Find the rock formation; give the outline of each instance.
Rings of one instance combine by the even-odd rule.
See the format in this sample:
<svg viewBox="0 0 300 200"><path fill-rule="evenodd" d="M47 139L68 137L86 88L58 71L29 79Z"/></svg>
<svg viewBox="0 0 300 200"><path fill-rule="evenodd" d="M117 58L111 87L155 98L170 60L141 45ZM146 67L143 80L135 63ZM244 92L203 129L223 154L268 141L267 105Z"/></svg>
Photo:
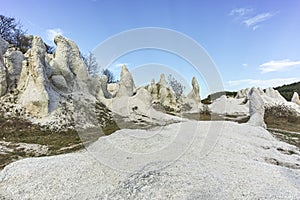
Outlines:
<svg viewBox="0 0 300 200"><path fill-rule="evenodd" d="M107 89L108 91L112 97L115 97L117 92L119 89L119 84L117 83L111 83L107 84Z"/></svg>
<svg viewBox="0 0 300 200"><path fill-rule="evenodd" d="M158 95L157 97L154 97L154 99L158 99L161 104L167 108L172 110L177 111L178 110L178 106L176 100L176 96L174 92L171 88L167 87L167 83L164 74L161 74L160 79L157 85Z"/></svg>
<svg viewBox="0 0 300 200"><path fill-rule="evenodd" d="M300 102L298 93L296 92L294 92L292 97L291 102L292 102L299 105L300 107Z"/></svg>
<svg viewBox="0 0 300 200"><path fill-rule="evenodd" d="M108 88L107 84L108 85L107 83L108 79L106 75L102 75L102 76L98 82L97 90L96 94L97 99L101 100L100 101L104 98L108 99L112 98L112 96L108 91L107 86Z"/></svg>
<svg viewBox="0 0 300 200"><path fill-rule="evenodd" d="M187 98L194 100L195 102L199 103L201 102L200 95L200 91L198 82L196 78L194 76L192 79L192 91L188 94Z"/></svg>
<svg viewBox="0 0 300 200"><path fill-rule="evenodd" d="M249 93L250 89L248 88L244 89L242 89L238 91L236 96L234 97L238 99L244 98L248 98Z"/></svg>
<svg viewBox="0 0 300 200"><path fill-rule="evenodd" d="M157 102L159 102L159 98L158 100L159 96L158 93L159 93L158 89L158 85L156 84L154 79L152 79L150 84L147 88L148 92L151 94L152 100L154 103Z"/></svg>
<svg viewBox="0 0 300 200"><path fill-rule="evenodd" d="M261 127L266 128L266 125L264 121L264 112L265 112L263 99L262 98L260 94L258 89L254 88L252 88L249 93L249 102L250 100L249 106L249 110L250 118L248 122L248 124Z"/></svg>
<svg viewBox="0 0 300 200"><path fill-rule="evenodd" d="M165 78L165 74L161 74L160 77L160 79L158 83L161 87L166 87L167 85L166 79Z"/></svg>
<svg viewBox="0 0 300 200"><path fill-rule="evenodd" d="M46 75L45 56L46 52L46 48L41 38L34 36L32 43L32 48L28 50L25 55L26 59L23 63L22 70L19 81L18 85L18 89L20 92L18 103L24 107L30 113L35 116L47 116L49 112L49 101L50 101L48 93L49 87L48 79Z"/></svg>
<svg viewBox="0 0 300 200"><path fill-rule="evenodd" d="M116 96L120 97L121 96L133 96L135 88L135 85L131 74L128 70L125 64L124 66L123 64L122 68L120 80L119 87L119 89L116 95Z"/></svg>
<svg viewBox="0 0 300 200"><path fill-rule="evenodd" d="M286 102L285 98L282 96L281 95L278 91L273 89L274 88L268 87L270 88L267 88L265 92L266 96L270 97L271 98L275 101L278 103L276 104L284 103Z"/></svg>
<svg viewBox="0 0 300 200"><path fill-rule="evenodd" d="M17 50L14 48L9 48L4 55L4 62L6 66L7 70L7 84L8 90L12 90L12 89L16 88L17 84L19 80L22 68L22 63L24 59L24 56L22 52Z"/></svg>
<svg viewBox="0 0 300 200"><path fill-rule="evenodd" d="M56 45L57 46L52 60L50 57L49 69L50 67L50 77L55 85L64 87L57 89L61 89L64 91L66 88L64 83L67 83L68 92L76 91L81 90L87 90L85 84L87 80L88 76L87 70L83 60L81 59L80 52L76 44L72 41L61 36L57 36L53 39ZM51 78L54 76L54 79ZM65 81L62 80L65 79Z"/></svg>
<svg viewBox="0 0 300 200"><path fill-rule="evenodd" d="M7 79L6 68L3 60L3 56L6 51L8 47L8 43L0 37L0 97L4 95L7 91Z"/></svg>
<svg viewBox="0 0 300 200"><path fill-rule="evenodd" d="M196 78L194 76L192 79L192 90L187 96L187 98L185 98L184 103L188 104L191 108L191 111L195 112L199 112L201 108L201 107L200 90L198 82Z"/></svg>

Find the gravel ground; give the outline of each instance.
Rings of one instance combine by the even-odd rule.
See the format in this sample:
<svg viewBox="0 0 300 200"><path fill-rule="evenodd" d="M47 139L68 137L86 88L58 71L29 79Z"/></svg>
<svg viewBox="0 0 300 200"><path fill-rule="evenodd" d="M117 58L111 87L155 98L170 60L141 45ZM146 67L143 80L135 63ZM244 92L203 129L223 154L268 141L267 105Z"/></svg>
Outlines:
<svg viewBox="0 0 300 200"><path fill-rule="evenodd" d="M150 130L120 130L109 136L102 137L97 141L80 152L56 156L24 159L13 163L5 167L0 173L0 199L130 199L299 199L300 193L300 153L297 147L278 141L267 131L261 128L248 125L222 121L200 122L188 120L184 122L173 124L163 127Z"/></svg>

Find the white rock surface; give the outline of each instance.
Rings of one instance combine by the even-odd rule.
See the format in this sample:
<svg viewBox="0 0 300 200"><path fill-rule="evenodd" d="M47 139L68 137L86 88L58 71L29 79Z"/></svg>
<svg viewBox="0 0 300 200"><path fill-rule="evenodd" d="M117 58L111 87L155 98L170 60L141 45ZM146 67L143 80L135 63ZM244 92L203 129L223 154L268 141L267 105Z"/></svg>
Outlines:
<svg viewBox="0 0 300 200"><path fill-rule="evenodd" d="M7 79L6 68L4 64L3 57L3 56L6 51L8 47L8 43L0 37L0 97L4 95L7 91Z"/></svg>
<svg viewBox="0 0 300 200"><path fill-rule="evenodd" d="M167 123L165 122L172 121L181 121L181 118L173 116L171 116L155 110L152 106L152 100L151 96L147 90L143 88L138 88L135 95L130 97L125 95L120 97L119 96L113 97L115 98L107 99L105 98L101 100L111 111L129 119L133 121L140 119L147 122L152 123L163 125Z"/></svg>
<svg viewBox="0 0 300 200"><path fill-rule="evenodd" d="M267 88L265 93L261 95L265 104L268 105L284 104L288 102L281 96L281 95L278 91L273 89L273 88L269 87L271 88Z"/></svg>
<svg viewBox="0 0 300 200"><path fill-rule="evenodd" d="M96 78L98 79L97 83L96 92L96 98L100 101L105 101L105 99L108 99L112 97L112 95L108 92L107 87L107 83L108 79L106 75L102 75L101 78Z"/></svg>
<svg viewBox="0 0 300 200"><path fill-rule="evenodd" d="M173 124L165 127L161 130L144 131L138 130L121 130L109 136L101 138L93 144L91 149L75 153L48 157L23 159L7 166L0 172L0 197L7 199L138 199L298 199L300 192L299 152L295 147L274 139L270 133L263 129L245 124L239 124L231 122L202 122L188 121L181 124ZM217 144L208 146L212 148L207 155L202 154L203 145L209 134L207 133L215 133ZM130 156L121 157L111 149L112 145L121 150ZM109 160L114 166L107 165L100 162L103 157ZM164 150L168 153L166 146L170 147L170 143L174 145L169 154L163 154ZM284 154L279 148L295 152L291 155ZM129 167L127 171L118 171L118 169ZM99 153L92 155L91 150ZM180 140L173 139L180 135ZM148 159L149 155L153 155L152 159Z"/></svg>
<svg viewBox="0 0 300 200"><path fill-rule="evenodd" d="M26 59L23 63L22 71L20 77L18 84L18 90L21 92L19 98L18 103L24 107L30 113L34 116L40 117L47 116L49 112L49 100L50 102L47 85L49 85L47 76L46 75L45 59L46 49L44 43L40 37L34 36L32 43L32 48L28 50L25 55Z"/></svg>
<svg viewBox="0 0 300 200"><path fill-rule="evenodd" d="M72 41L68 39L61 36L57 36L53 39L57 47L54 54L54 58L51 60L50 65L52 73L51 75L62 75L68 85L69 91L87 90L85 83L87 82L88 76L87 70L84 62L81 58L79 49L76 44Z"/></svg>
<svg viewBox="0 0 300 200"><path fill-rule="evenodd" d="M242 99L248 98L249 94L248 96L250 89L248 88L244 88L246 89L242 89L238 91L236 97L235 98L239 99L244 98Z"/></svg>
<svg viewBox="0 0 300 200"><path fill-rule="evenodd" d="M247 89L242 89L238 91L236 96L235 98L227 97L225 95L220 98L215 100L210 106L209 104L209 108L213 113L224 114L231 114L235 115L238 114L248 115L249 113L249 104L248 102L250 97L249 96L250 88L245 88ZM256 88L256 92L262 99L265 107L266 106L271 106L284 105L292 108L298 112L300 115L300 108L294 104L285 100L278 91L273 89L274 88L267 88L265 93L262 88Z"/></svg>
<svg viewBox="0 0 300 200"><path fill-rule="evenodd" d="M294 92L292 97L291 102L292 102L300 106L300 102L298 93L296 92Z"/></svg>
<svg viewBox="0 0 300 200"><path fill-rule="evenodd" d="M160 79L158 83L161 87L167 87L167 82L166 81L165 74L161 74L160 77Z"/></svg>
<svg viewBox="0 0 300 200"><path fill-rule="evenodd" d="M266 128L266 125L264 121L264 115L265 111L263 99L259 93L258 89L254 88L252 88L249 93L249 108L250 118L248 122L248 124L261 127Z"/></svg>
<svg viewBox="0 0 300 200"><path fill-rule="evenodd" d="M185 103L192 107L191 108L190 112L199 112L202 108L201 100L200 95L200 88L197 80L194 76L192 79L192 90L188 95L186 99L185 97L184 103Z"/></svg>
<svg viewBox="0 0 300 200"><path fill-rule="evenodd" d="M131 74L128 70L125 64L124 66L123 64L122 68L120 80L119 87L119 89L116 95L117 96L119 97L124 96L133 96L135 88L135 85Z"/></svg>
<svg viewBox="0 0 300 200"><path fill-rule="evenodd" d="M214 101L213 102L213 103L208 106L210 111L214 113L221 114L226 115L224 114L233 115L249 115L249 104L248 100L245 104L245 100L241 98L237 99L238 98L230 98L232 97L227 98L226 95L222 95L222 96Z"/></svg>
<svg viewBox="0 0 300 200"><path fill-rule="evenodd" d="M8 89L10 90L16 87L19 80L22 68L22 63L24 59L24 56L22 52L16 50L15 51L13 47L12 49L8 49L4 55L4 62L6 66L8 75L7 84Z"/></svg>
<svg viewBox="0 0 300 200"><path fill-rule="evenodd" d="M108 84L107 85L107 89L109 93L110 93L112 97L115 97L117 92L119 89L119 84L117 83L110 83Z"/></svg>
<svg viewBox="0 0 300 200"><path fill-rule="evenodd" d="M55 87L59 90L63 92L66 92L67 93L69 89L68 88L67 82L66 82L65 78L61 75L55 75L51 76L51 79L50 79Z"/></svg>
<svg viewBox="0 0 300 200"><path fill-rule="evenodd" d="M164 106L175 111L179 111L179 106L176 100L176 96L173 90L167 86L167 84L164 73L163 75L161 73L159 82L155 84L155 82L156 81L152 80L150 85L148 86L148 90L150 93L152 97L153 103L159 103Z"/></svg>

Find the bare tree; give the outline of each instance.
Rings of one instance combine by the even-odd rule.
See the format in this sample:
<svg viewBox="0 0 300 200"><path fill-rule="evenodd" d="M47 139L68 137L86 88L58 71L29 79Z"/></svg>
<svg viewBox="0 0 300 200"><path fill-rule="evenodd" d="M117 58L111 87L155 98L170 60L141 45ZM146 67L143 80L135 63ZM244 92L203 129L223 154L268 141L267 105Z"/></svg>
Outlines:
<svg viewBox="0 0 300 200"><path fill-rule="evenodd" d="M185 88L182 83L180 83L177 79L176 81L175 77L170 74L168 76L168 83L171 87L175 93L177 101L180 97L181 97Z"/></svg>
<svg viewBox="0 0 300 200"><path fill-rule="evenodd" d="M9 43L14 45L17 47L24 53L31 47L32 37L30 36L26 36L26 31L23 30L22 27L21 23L16 21L16 19L11 17L7 17L3 15L0 15L0 36Z"/></svg>
<svg viewBox="0 0 300 200"><path fill-rule="evenodd" d="M55 47L53 46L47 45L49 44L44 43L46 48L46 52L49 54L54 54L55 50Z"/></svg>
<svg viewBox="0 0 300 200"><path fill-rule="evenodd" d="M106 70L103 70L102 74L107 76L108 80L107 79L107 83L115 83L116 82L115 79L114 74L108 69L104 69Z"/></svg>
<svg viewBox="0 0 300 200"><path fill-rule="evenodd" d="M86 56L82 56L83 59L86 65L89 75L94 76L95 76L99 73L100 69L100 67L97 62L95 57L90 51L89 54Z"/></svg>

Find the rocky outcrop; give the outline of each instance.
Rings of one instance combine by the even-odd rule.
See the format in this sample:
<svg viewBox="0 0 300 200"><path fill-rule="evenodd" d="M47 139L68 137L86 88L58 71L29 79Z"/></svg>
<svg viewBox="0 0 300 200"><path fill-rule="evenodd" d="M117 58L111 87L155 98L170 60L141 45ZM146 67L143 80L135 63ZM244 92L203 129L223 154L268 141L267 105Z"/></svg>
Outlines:
<svg viewBox="0 0 300 200"><path fill-rule="evenodd" d="M97 90L96 91L97 99L101 101L104 98L108 99L112 98L112 95L108 92L107 85L108 85L107 83L108 79L106 75L102 75L98 82Z"/></svg>
<svg viewBox="0 0 300 200"><path fill-rule="evenodd" d="M119 87L119 89L116 95L117 96L119 97L124 96L133 96L135 88L135 85L131 74L128 70L125 64L124 66L123 64L122 68L120 80Z"/></svg>
<svg viewBox="0 0 300 200"><path fill-rule="evenodd" d="M7 70L7 84L8 90L12 90L12 89L16 88L17 84L19 80L22 68L22 63L24 59L24 56L22 52L17 50L14 48L9 48L4 55L4 62L6 66Z"/></svg>
<svg viewBox="0 0 300 200"><path fill-rule="evenodd" d="M72 41L61 36L56 36L54 40L57 47L53 57L53 59L49 58L50 62L50 77L52 80L52 76L61 76L59 79L56 77L54 78L54 82L56 82L56 85L62 85L59 83L63 83L62 88L57 88L64 90L68 88L68 92L79 90L83 90L87 89L85 86L88 76L87 70L84 62L81 58L79 49L76 44ZM65 87L64 83L66 83L67 87ZM64 82L62 78L66 80ZM59 82L56 81L59 80Z"/></svg>
<svg viewBox="0 0 300 200"><path fill-rule="evenodd" d="M296 92L295 91L292 97L291 102L292 102L300 106L300 102L298 93Z"/></svg>
<svg viewBox="0 0 300 200"><path fill-rule="evenodd" d="M152 101L155 102L159 102L159 97L158 93L159 95L158 85L156 84L154 79L152 79L150 85L148 85L147 89L150 94L152 98Z"/></svg>
<svg viewBox="0 0 300 200"><path fill-rule="evenodd" d="M265 92L266 96L271 98L277 102L278 104L283 103L287 102L286 101L284 97L282 96L281 95L278 91L273 89L274 88L268 87L270 88L267 88Z"/></svg>
<svg viewBox="0 0 300 200"><path fill-rule="evenodd" d="M62 75L53 75L51 76L51 80L53 84L53 85L61 91L67 93L69 90L68 85L65 79Z"/></svg>
<svg viewBox="0 0 300 200"><path fill-rule="evenodd" d="M160 79L158 83L161 87L167 87L167 83L165 78L165 74L161 74L160 77Z"/></svg>
<svg viewBox="0 0 300 200"><path fill-rule="evenodd" d="M20 92L18 103L24 107L30 113L34 116L39 117L47 116L49 112L49 101L50 101L48 93L49 89L48 79L46 75L45 59L46 49L44 43L40 37L34 36L32 43L32 48L28 50L25 55L26 59L23 63L22 70L19 81L18 85L18 89Z"/></svg>
<svg viewBox="0 0 300 200"><path fill-rule="evenodd" d="M201 108L200 90L200 88L197 80L194 76L192 79L192 90L187 96L187 97L184 102L187 104L191 107L191 111L195 112L199 112Z"/></svg>
<svg viewBox="0 0 300 200"><path fill-rule="evenodd" d="M0 97L4 95L7 91L7 74L5 65L3 60L3 56L6 51L8 47L8 43L0 37Z"/></svg>
<svg viewBox="0 0 300 200"><path fill-rule="evenodd" d="M167 109L172 109L170 110L178 111L179 110L179 106L177 105L176 96L174 92L171 88L167 87L167 83L164 74L161 74L159 82L155 84L154 80L153 79L151 83L147 88L150 93L152 97L153 103L159 103Z"/></svg>
<svg viewBox="0 0 300 200"><path fill-rule="evenodd" d="M252 88L249 93L249 110L250 118L248 122L248 124L261 127L266 128L266 125L264 121L264 111L265 113L264 103L262 98L260 94L258 89L254 88Z"/></svg>
<svg viewBox="0 0 300 200"><path fill-rule="evenodd" d="M250 89L248 88L244 89L242 89L238 91L236 96L235 97L235 98L240 99L244 98L248 98L248 96Z"/></svg>
<svg viewBox="0 0 300 200"><path fill-rule="evenodd" d="M117 92L119 89L119 84L117 83L111 83L107 84L107 89L108 91L112 97L115 97Z"/></svg>

